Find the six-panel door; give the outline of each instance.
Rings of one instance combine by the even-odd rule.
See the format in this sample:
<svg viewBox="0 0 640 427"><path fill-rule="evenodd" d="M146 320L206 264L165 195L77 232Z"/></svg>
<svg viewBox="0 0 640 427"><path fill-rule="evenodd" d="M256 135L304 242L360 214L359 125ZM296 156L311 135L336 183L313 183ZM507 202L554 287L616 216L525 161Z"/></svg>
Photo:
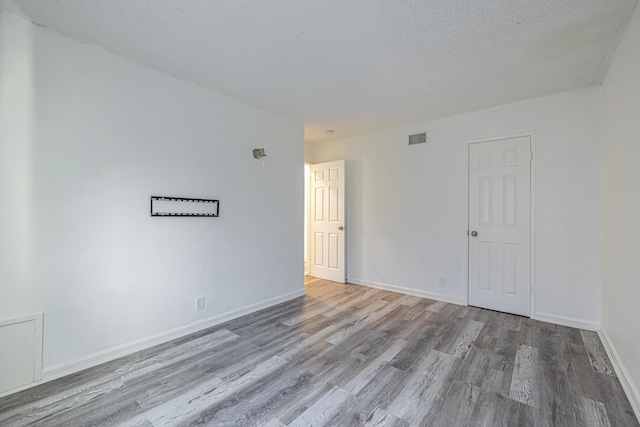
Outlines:
<svg viewBox="0 0 640 427"><path fill-rule="evenodd" d="M531 178L531 151L530 136L487 142L470 144L469 153L469 304L475 306L528 316L530 311L530 276Z"/></svg>
<svg viewBox="0 0 640 427"><path fill-rule="evenodd" d="M345 252L345 238L344 234L345 214L344 210L345 198L345 182L344 178L345 164L343 160L313 165L310 168L311 172L310 195L311 202L310 211L311 215L310 228L310 275L317 277L341 283L346 283Z"/></svg>

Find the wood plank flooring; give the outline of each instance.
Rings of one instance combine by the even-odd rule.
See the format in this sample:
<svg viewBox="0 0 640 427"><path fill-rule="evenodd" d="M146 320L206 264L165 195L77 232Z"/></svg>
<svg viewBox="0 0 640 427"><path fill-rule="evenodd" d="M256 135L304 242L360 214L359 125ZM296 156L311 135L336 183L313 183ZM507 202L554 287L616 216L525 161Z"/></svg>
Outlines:
<svg viewBox="0 0 640 427"><path fill-rule="evenodd" d="M477 308L458 306L391 292L306 278L307 295L215 327L19 393L0 399L0 426L233 426L415 426L639 426L597 334Z"/></svg>

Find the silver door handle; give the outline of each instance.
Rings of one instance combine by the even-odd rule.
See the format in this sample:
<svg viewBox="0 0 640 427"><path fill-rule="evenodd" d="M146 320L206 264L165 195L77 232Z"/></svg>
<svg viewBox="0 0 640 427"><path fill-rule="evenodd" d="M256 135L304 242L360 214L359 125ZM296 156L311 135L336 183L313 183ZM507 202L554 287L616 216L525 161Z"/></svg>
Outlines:
<svg viewBox="0 0 640 427"><path fill-rule="evenodd" d="M344 227L343 226L339 226L338 229L339 230L344 230Z"/></svg>
<svg viewBox="0 0 640 427"><path fill-rule="evenodd" d="M477 231L471 231L471 235L472 237L476 237L478 235Z"/></svg>

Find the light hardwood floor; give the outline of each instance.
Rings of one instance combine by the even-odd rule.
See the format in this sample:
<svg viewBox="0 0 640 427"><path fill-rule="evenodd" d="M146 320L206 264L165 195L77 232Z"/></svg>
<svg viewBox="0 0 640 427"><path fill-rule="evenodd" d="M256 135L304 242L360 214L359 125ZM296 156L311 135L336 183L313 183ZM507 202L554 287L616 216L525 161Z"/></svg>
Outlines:
<svg viewBox="0 0 640 427"><path fill-rule="evenodd" d="M317 279L306 278L307 295L218 326L22 392L0 399L0 426L98 426L241 425L292 426L326 425L337 426L465 426L639 426L596 334L487 310L460 306L354 285L342 285Z"/></svg>

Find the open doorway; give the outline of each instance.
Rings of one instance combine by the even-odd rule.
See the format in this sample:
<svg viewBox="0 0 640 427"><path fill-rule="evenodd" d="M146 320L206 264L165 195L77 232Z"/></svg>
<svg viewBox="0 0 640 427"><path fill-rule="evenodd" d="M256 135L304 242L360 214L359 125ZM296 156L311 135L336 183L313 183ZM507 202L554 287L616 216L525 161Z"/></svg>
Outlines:
<svg viewBox="0 0 640 427"><path fill-rule="evenodd" d="M346 283L345 240L345 160L339 160L325 163L305 165L305 215L306 225L305 229L306 245L305 263L307 275L340 283Z"/></svg>

